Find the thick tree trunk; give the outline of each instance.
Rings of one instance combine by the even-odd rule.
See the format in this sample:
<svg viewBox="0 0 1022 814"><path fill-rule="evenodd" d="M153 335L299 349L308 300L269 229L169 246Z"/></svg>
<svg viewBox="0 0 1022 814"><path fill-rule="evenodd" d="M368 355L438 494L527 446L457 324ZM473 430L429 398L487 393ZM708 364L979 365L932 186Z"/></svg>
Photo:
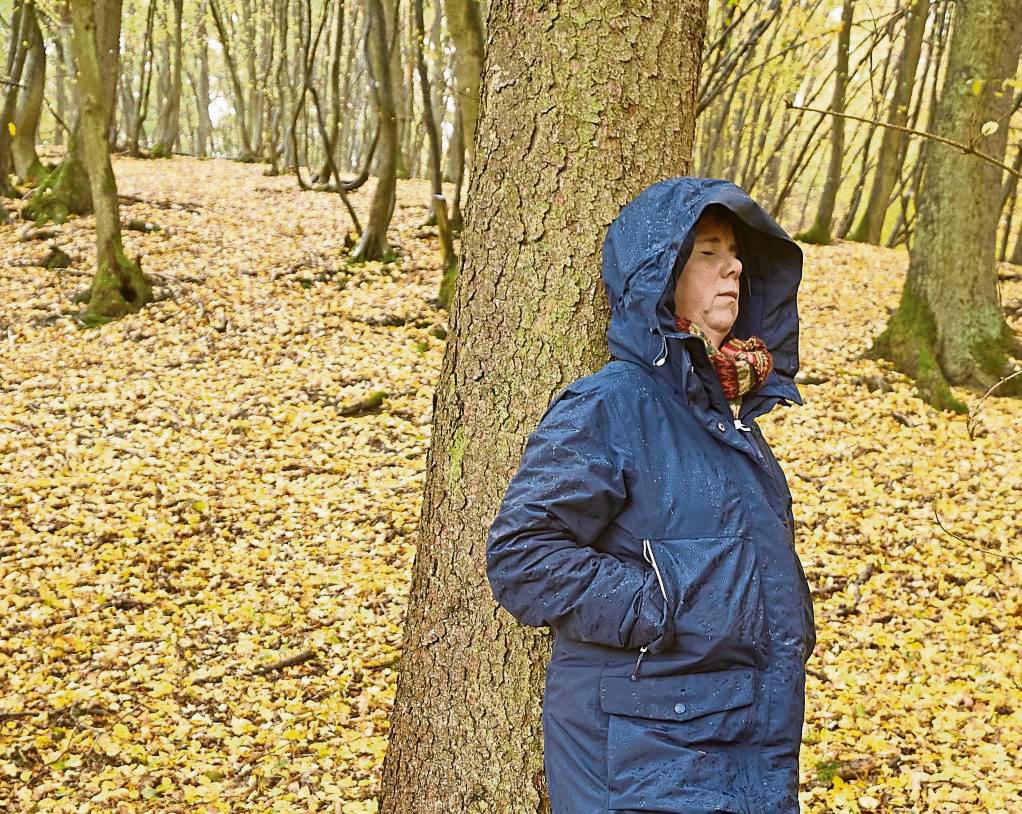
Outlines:
<svg viewBox="0 0 1022 814"><path fill-rule="evenodd" d="M837 195L842 177L842 166L844 155L844 140L845 118L833 115L831 123L831 151L826 180L821 195L815 220L809 230L797 236L799 240L810 243L827 244L832 242L831 229ZM838 41L834 91L830 109L837 112L844 112L848 73L850 39L853 11L853 0L843 0L842 23Z"/></svg>
<svg viewBox="0 0 1022 814"><path fill-rule="evenodd" d="M36 142L43 103L46 69L45 45L34 8L28 23L27 55L22 79L23 89L19 97L15 116L16 130L13 138L12 149L15 170L20 182L36 183L45 172L36 151Z"/></svg>
<svg viewBox="0 0 1022 814"><path fill-rule="evenodd" d="M879 245L881 240L883 226L899 170L899 159L903 156L904 131L885 127L877 165L866 209L856 228L849 235L847 239ZM929 8L931 0L914 0L906 24L905 43L899 64L895 92L888 118L889 124L905 127L911 101Z"/></svg>
<svg viewBox="0 0 1022 814"><path fill-rule="evenodd" d="M936 406L963 412L968 408L949 391L948 383L985 388L1004 376L1008 352L1022 355L1022 344L1007 325L999 302L995 256L1001 170L990 163L931 141L917 200L917 220L910 244L910 263L899 307L869 353L891 360L899 370L916 379L921 395ZM1013 96L1003 83L1014 78L1022 45L1022 28L1016 24L1022 11L1022 0L974 0L956 7L947 72L935 115L934 132L959 143L974 143L980 150L1003 160L1007 142L1006 116ZM1002 123L995 133L982 136L980 127L989 120Z"/></svg>
<svg viewBox="0 0 1022 814"><path fill-rule="evenodd" d="M390 92L392 86L387 52L388 34L386 26L382 0L366 0L365 6L369 21L366 43L367 60L380 135L376 153L379 157L377 181L370 207L369 220L358 244L352 252L352 259L357 261L382 259L390 250L386 234L395 205L398 138L394 100Z"/></svg>
<svg viewBox="0 0 1022 814"><path fill-rule="evenodd" d="M182 28L183 0L173 0L173 53L169 60L170 64L166 84L166 94L163 99L157 127L158 136L152 152L156 156L171 156L178 138L180 123L180 105L182 90Z"/></svg>
<svg viewBox="0 0 1022 814"><path fill-rule="evenodd" d="M80 132L94 205L96 226L97 268L89 293L89 305L84 317L86 322L103 322L137 310L151 299L151 289L137 264L125 257L121 241L117 189L108 151L107 128L109 98L100 69L101 60L97 51L97 17L109 25L113 14L120 14L120 0L70 0L74 31L74 47L77 64L81 119Z"/></svg>
<svg viewBox="0 0 1022 814"><path fill-rule="evenodd" d="M495 606L485 575L485 535L528 436L555 392L607 361L606 332L609 310L600 277L600 251L606 229L625 203L653 181L690 172L700 56L706 16L705 0L671 0L639 7L605 0L573 0L556 4L492 2L477 148L478 167L470 182L463 263L451 318L451 334L435 400L433 431L398 690L383 773L382 814L523 814L548 810L542 770L540 708L549 637L542 631L524 628Z"/></svg>

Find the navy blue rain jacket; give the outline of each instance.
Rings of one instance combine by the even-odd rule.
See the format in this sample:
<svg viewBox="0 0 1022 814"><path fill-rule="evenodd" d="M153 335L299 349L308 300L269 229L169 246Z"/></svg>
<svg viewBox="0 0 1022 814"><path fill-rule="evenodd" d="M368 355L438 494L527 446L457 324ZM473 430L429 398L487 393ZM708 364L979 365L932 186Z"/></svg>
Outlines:
<svg viewBox="0 0 1022 814"><path fill-rule="evenodd" d="M803 253L782 228L740 188L727 181L682 176L653 184L625 206L610 227L603 246L603 279L612 311L608 340L613 360L558 392L531 436L487 537L487 574L496 600L523 624L549 627L556 633L543 702L544 763L554 814L633 811L685 813L788 814L798 811L798 760L804 709L804 665L816 642L811 595L793 543L791 499L784 475L754 419L779 404L803 403L793 380L798 367L797 295ZM757 392L746 394L736 423L700 338L675 328L671 268L705 206L719 202L737 216L736 235L743 260L736 337L761 336L774 357L774 370Z"/></svg>

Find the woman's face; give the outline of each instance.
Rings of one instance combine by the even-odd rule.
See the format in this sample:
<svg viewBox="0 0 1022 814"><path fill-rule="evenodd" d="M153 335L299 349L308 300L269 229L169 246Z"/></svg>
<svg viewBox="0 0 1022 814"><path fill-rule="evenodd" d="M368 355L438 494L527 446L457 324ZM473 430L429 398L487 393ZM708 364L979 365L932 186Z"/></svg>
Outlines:
<svg viewBox="0 0 1022 814"><path fill-rule="evenodd" d="M691 253L678 279L675 291L675 312L701 327L717 348L728 334L738 315L739 277L743 267L738 255L738 247L730 223L712 216L703 216L695 226L695 242Z"/></svg>

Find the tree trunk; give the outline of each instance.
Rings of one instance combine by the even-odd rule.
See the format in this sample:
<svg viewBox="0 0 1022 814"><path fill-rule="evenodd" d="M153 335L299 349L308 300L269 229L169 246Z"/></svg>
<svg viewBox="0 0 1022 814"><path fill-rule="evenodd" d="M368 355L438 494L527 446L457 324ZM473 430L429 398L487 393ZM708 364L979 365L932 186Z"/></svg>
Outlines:
<svg viewBox="0 0 1022 814"><path fill-rule="evenodd" d="M386 234L395 204L398 139L394 99L390 92L392 86L387 48L388 38L382 0L366 0L365 6L369 21L366 43L367 61L380 136L376 151L379 158L376 188L370 205L369 220L358 244L352 252L352 259L359 261L382 259L390 250Z"/></svg>
<svg viewBox="0 0 1022 814"><path fill-rule="evenodd" d="M797 236L798 240L810 243L827 244L832 242L831 229L837 195L842 177L845 119L841 116L831 116L831 151L826 180L820 199L815 220L809 230ZM849 46L853 12L853 0L844 0L842 10L842 22L838 42L834 92L830 109L841 113L845 112L845 99L848 80Z"/></svg>
<svg viewBox="0 0 1022 814"><path fill-rule="evenodd" d="M120 16L120 0L71 0L70 4L74 29L74 48L78 69L79 96L81 105L80 132L95 212L97 256L96 273L88 294L89 304L83 320L89 323L100 323L138 310L151 299L151 290L138 265L125 256L121 241L117 190L108 150L108 108L113 97L104 95L114 86L108 82L106 89L100 67L102 61L97 49L97 18L103 20L108 32L114 15Z"/></svg>
<svg viewBox="0 0 1022 814"><path fill-rule="evenodd" d="M171 58L166 86L166 92L157 127L158 139L152 150L154 156L168 156L172 154L179 135L180 123L180 105L182 90L182 30L183 0L173 0L174 25L173 32L173 54Z"/></svg>
<svg viewBox="0 0 1022 814"><path fill-rule="evenodd" d="M235 117L241 138L242 148L241 161L254 161L254 153L248 127L245 106L246 95L237 69L237 65L229 48L230 38L226 30L223 16L216 0L209 0L209 10L214 22L223 53L223 59L227 69L234 95L234 100L236 111Z"/></svg>
<svg viewBox="0 0 1022 814"><path fill-rule="evenodd" d="M849 234L848 239L878 245L882 238L882 230L899 170L898 163L906 133L902 131L885 127L876 169L866 210L854 231ZM911 101L920 56L930 0L914 0L906 24L905 43L899 64L895 92L888 119L890 125L905 126Z"/></svg>
<svg viewBox="0 0 1022 814"><path fill-rule="evenodd" d="M28 48L26 47L29 29L36 16L34 3L22 0L14 10L11 23L12 33L7 60L7 85L0 117L0 197L15 197L19 194L8 178L14 169L11 126L14 121L21 79L27 57Z"/></svg>
<svg viewBox="0 0 1022 814"><path fill-rule="evenodd" d="M16 130L13 138L12 149L15 170L20 182L36 183L45 172L36 152L36 143L43 102L46 68L45 46L34 7L31 7L27 28L27 55L22 79L23 91L19 95L15 118Z"/></svg>
<svg viewBox="0 0 1022 814"><path fill-rule="evenodd" d="M437 227L442 249L445 269L453 267L456 261L448 218L447 207L442 188L441 171L440 141L431 103L430 79L424 53L425 29L423 7L423 0L412 0L416 51L416 66L420 81L421 97L423 101L423 122L429 141L430 166L432 191L432 215Z"/></svg>
<svg viewBox="0 0 1022 814"><path fill-rule="evenodd" d="M573 0L552 4L493 2L477 144L480 161L470 183L463 263L451 316L451 333L436 395L433 432L398 688L383 771L382 814L523 814L548 810L542 767L540 715L544 670L551 640L543 631L523 627L495 606L485 575L485 538L502 493L519 459L527 436L556 391L608 361L606 338L609 310L600 277L600 250L608 226L626 202L655 180L690 172L700 57L706 14L705 0L673 0L642 6L599 0Z"/></svg>
<svg viewBox="0 0 1022 814"><path fill-rule="evenodd" d="M910 246L910 263L899 306L868 354L891 360L899 370L916 379L920 394L936 407L964 412L968 407L951 393L948 383L987 388L1004 375L1008 352L1022 355L1022 345L1004 319L999 301L995 255L997 223L1001 170L990 163L931 141L917 199L917 218ZM974 0L957 5L945 80L935 114L934 132L959 143L975 144L977 148L1003 161L1007 142L1006 118L1013 96L1003 83L1014 78L1022 45L1022 28L1015 24L1022 12L1022 0ZM980 129L987 120L1001 123L995 133L983 135Z"/></svg>
<svg viewBox="0 0 1022 814"><path fill-rule="evenodd" d="M70 75L69 66L70 65L69 28L65 21L61 19L53 39L55 54L55 63L56 119L54 124L53 143L57 146L64 146L65 130L64 125L67 121L69 104L68 105L67 80Z"/></svg>
<svg viewBox="0 0 1022 814"><path fill-rule="evenodd" d="M479 113L480 87L485 49L483 35L483 26L476 0L444 0L444 11L449 35L454 47L454 83L457 90L461 119L464 161L470 172L474 156L475 135Z"/></svg>
<svg viewBox="0 0 1022 814"><path fill-rule="evenodd" d="M213 128L209 112L210 90L209 58L208 51L208 38L204 8L198 16L196 38L196 47L198 58L198 75L192 80L197 112L197 132L198 148L197 154L200 158L209 156L213 150L212 140Z"/></svg>

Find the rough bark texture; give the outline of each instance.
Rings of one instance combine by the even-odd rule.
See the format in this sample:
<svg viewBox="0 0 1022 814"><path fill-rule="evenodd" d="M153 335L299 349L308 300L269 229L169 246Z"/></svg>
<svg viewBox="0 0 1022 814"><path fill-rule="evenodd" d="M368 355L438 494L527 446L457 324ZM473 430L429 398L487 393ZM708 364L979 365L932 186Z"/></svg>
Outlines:
<svg viewBox="0 0 1022 814"><path fill-rule="evenodd" d="M967 407L950 393L948 383L987 388L1005 373L1007 352L1022 353L1022 347L1003 317L997 286L995 254L1001 170L988 162L931 141L918 197L918 216L910 247L910 264L899 307L869 353L892 360L899 369L916 379L922 395L937 406L964 412ZM1007 139L1006 115L1010 109L1012 92L1001 83L1015 76L1022 39L1022 28L1016 24L1022 11L1022 0L972 0L956 7L948 67L934 122L935 133L960 143L974 143L977 148L1003 161ZM981 135L982 123L992 120L1002 124L994 134Z"/></svg>
<svg viewBox="0 0 1022 814"><path fill-rule="evenodd" d="M485 536L529 434L558 389L607 362L606 332L609 310L601 280L601 245L609 224L628 200L657 179L689 173L693 145L695 98L706 13L704 0L621 3L606 0L548 3L493 0L487 24L489 38L476 149L477 171L471 179L462 264L451 316L451 334L435 398L433 432L398 689L383 776L383 814L517 813L548 811L543 774L540 720L542 690L550 640L545 631L521 627L494 603L485 575Z"/></svg>
<svg viewBox="0 0 1022 814"><path fill-rule="evenodd" d="M903 158L905 132L885 127L875 174L867 207L856 229L849 235L848 239L878 245L881 241L883 225ZM888 118L889 123L898 126L906 125L919 62L930 0L914 0L906 24L905 44L899 63L895 92Z"/></svg>
<svg viewBox="0 0 1022 814"><path fill-rule="evenodd" d="M81 124L80 133L94 206L96 223L97 269L90 290L86 320L102 322L137 310L151 299L151 289L137 265L125 257L121 242L118 199L115 180L109 156L107 138L108 100L112 101L115 87L109 83L105 89L97 52L96 19L120 13L119 0L71 0L71 11L74 30L74 47L78 68L79 97L81 104Z"/></svg>
<svg viewBox="0 0 1022 814"><path fill-rule="evenodd" d="M837 194L842 178L842 166L844 158L844 140L845 118L833 115L831 123L831 151L826 179L813 225L796 238L809 243L828 244L832 242L831 229ZM848 80L849 50L853 11L853 0L843 0L842 23L838 40L834 90L830 109L841 113L845 112L845 99Z"/></svg>

